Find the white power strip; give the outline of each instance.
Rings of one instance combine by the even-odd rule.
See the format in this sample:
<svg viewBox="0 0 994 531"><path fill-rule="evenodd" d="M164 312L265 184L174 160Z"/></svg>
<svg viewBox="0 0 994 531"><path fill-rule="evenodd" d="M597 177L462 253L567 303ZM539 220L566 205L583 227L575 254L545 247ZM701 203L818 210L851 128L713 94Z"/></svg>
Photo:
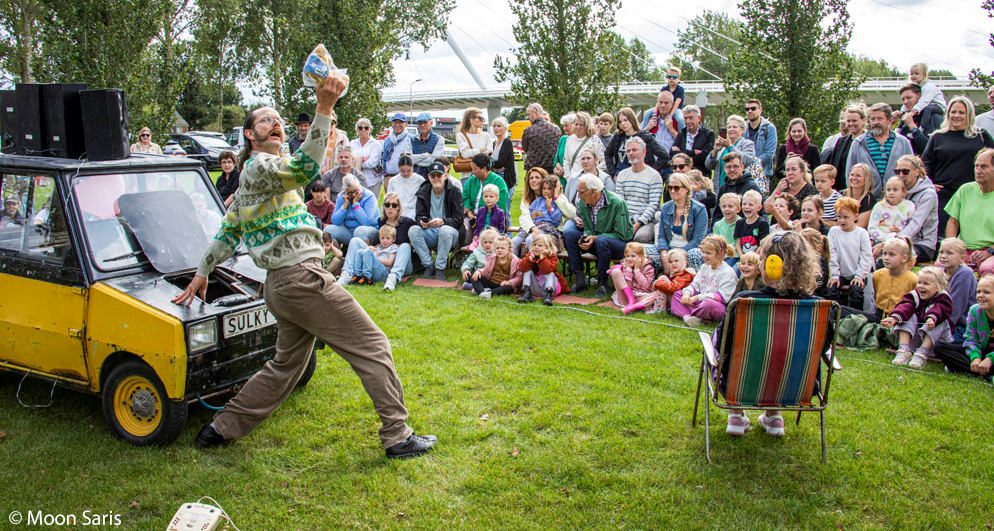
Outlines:
<svg viewBox="0 0 994 531"><path fill-rule="evenodd" d="M221 522L226 519L223 512L219 507L198 503L185 503L178 510L167 527L167 531L215 531L221 528Z"/></svg>

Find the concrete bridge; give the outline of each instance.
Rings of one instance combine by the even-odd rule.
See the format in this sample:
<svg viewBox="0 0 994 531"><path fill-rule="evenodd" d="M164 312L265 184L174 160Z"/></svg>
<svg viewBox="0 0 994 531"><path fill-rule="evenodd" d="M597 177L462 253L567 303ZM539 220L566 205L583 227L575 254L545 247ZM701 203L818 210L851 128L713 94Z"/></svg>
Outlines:
<svg viewBox="0 0 994 531"><path fill-rule="evenodd" d="M511 91L508 83L485 89L431 90L405 91L401 89L383 90L383 99L388 105L388 113L410 111L412 106L415 112L423 110L442 111L458 111L471 106L486 109L490 118L499 115L501 109L512 105L506 94ZM906 78L872 78L859 86L863 100L869 104L884 101L893 104L901 104L898 89L908 82ZM685 81L683 85L687 95L687 104L694 103L702 107L723 103L728 97L722 81ZM654 105L658 93L665 81L619 85L619 91L625 104L639 110ZM968 80L938 78L933 80L944 93L947 101L955 96L964 95L976 103L987 103L986 89L971 86Z"/></svg>

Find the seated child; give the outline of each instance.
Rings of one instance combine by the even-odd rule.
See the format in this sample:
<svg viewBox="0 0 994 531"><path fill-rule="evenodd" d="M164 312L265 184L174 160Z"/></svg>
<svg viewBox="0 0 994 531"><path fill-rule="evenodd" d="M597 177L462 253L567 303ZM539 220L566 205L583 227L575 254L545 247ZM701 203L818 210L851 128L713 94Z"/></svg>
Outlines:
<svg viewBox="0 0 994 531"><path fill-rule="evenodd" d="M482 269L478 270L472 274L474 292L484 299L490 299L492 295L511 295L521 284L523 275L518 266L520 261L511 251L511 239L504 235L499 235L495 241L493 254L487 255L485 259L485 264ZM486 243L481 242L481 249ZM485 232L481 239L485 237L487 233Z"/></svg>
<svg viewBox="0 0 994 531"><path fill-rule="evenodd" d="M879 244L896 236L908 223L915 211L915 204L906 199L906 192L903 180L896 175L886 181L884 199L876 203L871 213L867 230L874 245Z"/></svg>
<svg viewBox="0 0 994 531"><path fill-rule="evenodd" d="M506 233L509 225L509 214L499 207L497 204L499 197L499 190L497 186L493 184L488 184L483 187L482 192L482 198L484 202L484 206L477 211L475 225L474 234L472 243L467 247L473 251L479 244L479 239L483 230L487 228L493 228L500 234Z"/></svg>
<svg viewBox="0 0 994 531"><path fill-rule="evenodd" d="M494 253L494 245L499 235L497 231L491 227L487 227L479 237L479 247L475 248L466 259L461 266L461 274L463 281L462 290L473 290L473 275L485 267L486 257Z"/></svg>
<svg viewBox="0 0 994 531"><path fill-rule="evenodd" d="M745 291L752 291L762 289L765 285L760 270L760 258L758 253L754 252L750 252L741 256L739 264L740 276L735 288L735 294Z"/></svg>
<svg viewBox="0 0 994 531"><path fill-rule="evenodd" d="M963 241L955 237L946 237L940 244L937 263L939 267L943 269L949 280L947 290L952 300L953 308L949 320L952 329L953 343L962 343L967 323L967 310L977 302L977 279L972 269L963 264L966 253L966 248Z"/></svg>
<svg viewBox="0 0 994 531"><path fill-rule="evenodd" d="M801 207L800 203L796 197L790 194L779 194L774 201L775 212L772 217L771 221L770 234L776 234L794 229L794 222L799 220Z"/></svg>
<svg viewBox="0 0 994 531"><path fill-rule="evenodd" d="M704 176L700 170L691 170L686 173L692 184L692 199L698 201L704 205L709 216L709 220L717 205L717 198L713 189L713 184L712 180Z"/></svg>
<svg viewBox="0 0 994 531"><path fill-rule="evenodd" d="M843 195L833 188L834 183L837 176L837 170L832 164L823 164L813 169L813 178L815 186L819 193L818 196L822 201L823 207L823 212L822 217L829 226L836 225L835 202Z"/></svg>
<svg viewBox="0 0 994 531"><path fill-rule="evenodd" d="M559 183L558 178L554 175L548 175L543 178L541 186L541 196L536 198L529 206L529 211L536 228L542 233L552 236L557 243L557 249L562 247L563 235L559 228L563 220L563 214L556 202L556 190Z"/></svg>
<svg viewBox="0 0 994 531"><path fill-rule="evenodd" d="M736 222L734 235L735 239L735 254L740 257L747 252L758 250L760 241L768 235L770 231L769 223L766 219L760 216L763 206L762 195L754 189L743 193L741 209L744 216Z"/></svg>
<svg viewBox="0 0 994 531"><path fill-rule="evenodd" d="M830 250L830 279L828 283L829 297L843 305L858 309L863 308L863 292L865 284L873 266L872 247L867 231L856 224L860 204L854 198L842 197L836 203L836 213L838 220L838 225L831 228L828 235ZM848 295L844 297L843 292L848 288Z"/></svg>
<svg viewBox="0 0 994 531"><path fill-rule="evenodd" d="M318 228L320 229L327 225L331 225L331 217L334 210L334 203L330 199L329 192L325 184L321 180L317 180L312 183L310 188L312 199L306 202L307 211L318 220Z"/></svg>
<svg viewBox="0 0 994 531"><path fill-rule="evenodd" d="M895 365L907 365L912 368L922 368L933 354L933 346L940 341L948 342L951 338L949 319L952 309L952 301L945 289L947 285L946 275L940 268L933 266L926 266L919 271L917 288L906 294L887 317L882 320L881 324L887 327L893 327L898 331L899 343L897 354L892 362Z"/></svg>
<svg viewBox="0 0 994 531"><path fill-rule="evenodd" d="M569 289L564 277L558 271L558 259L554 241L551 235L539 234L534 237L530 251L519 261L518 269L524 273L522 283L522 296L518 298L518 302L529 303L533 301L533 296L543 296L543 304L552 305L555 297Z"/></svg>
<svg viewBox="0 0 994 531"><path fill-rule="evenodd" d="M700 246L704 263L692 282L688 287L674 292L671 302L670 312L683 319L688 326L700 326L704 320L719 321L724 317L727 302L731 299L738 279L734 271L724 260L728 255L729 246L723 237L712 234L704 238ZM760 200L756 199L755 208L758 212Z"/></svg>
<svg viewBox="0 0 994 531"><path fill-rule="evenodd" d="M914 264L913 247L906 237L888 240L884 245L881 255L884 267L875 271L872 275L876 310L875 314L868 317L871 322L878 322L885 316L889 315L905 295L917 287L918 276L911 270Z"/></svg>
<svg viewBox="0 0 994 531"><path fill-rule="evenodd" d="M360 285L371 285L377 282L384 281L389 274L396 258L398 247L395 243L396 229L390 225L385 225L379 228L379 245L375 247L368 247L359 251L357 258L357 274L350 281Z"/></svg>
<svg viewBox="0 0 994 531"><path fill-rule="evenodd" d="M794 228L799 231L805 228L811 228L819 231L822 235L827 235L830 227L824 220L823 202L819 196L808 196L801 202L800 213L800 219L794 222Z"/></svg>
<svg viewBox="0 0 994 531"><path fill-rule="evenodd" d="M325 269L337 277L341 273L344 262L344 256L339 244L328 232L323 232L322 235L325 253L324 262Z"/></svg>
<svg viewBox="0 0 994 531"><path fill-rule="evenodd" d="M667 310L670 305L670 300L673 293L690 285L694 278L694 270L687 268L687 254L685 250L677 248L668 252L666 256L669 274L665 274L658 277L653 285L655 297L644 313L651 314Z"/></svg>
<svg viewBox="0 0 994 531"><path fill-rule="evenodd" d="M723 237L728 242L735 242L735 226L739 218L739 214L741 207L741 195L730 192L722 195L719 201L719 206L723 217L715 221L712 228L712 233ZM729 258L728 262L731 266L738 260L734 254L734 246L730 246L733 248L733 258Z"/></svg>
<svg viewBox="0 0 994 531"><path fill-rule="evenodd" d="M977 303L967 311L967 323L962 344L940 343L936 349L936 353L943 362L949 372L972 374L987 380L991 380L991 367L994 360L994 337L991 333L991 324L994 319L994 275L984 275L978 282L976 293Z"/></svg>
<svg viewBox="0 0 994 531"><path fill-rule="evenodd" d="M612 301L615 305L623 307L623 314L644 309L653 289L652 285L655 272L651 262L646 256L643 244L636 242L629 242L625 248L622 263L611 267L608 271L616 291L612 295Z"/></svg>
<svg viewBox="0 0 994 531"><path fill-rule="evenodd" d="M810 248L818 258L820 266L814 295L824 298L828 298L828 292L827 283L830 277L829 261L830 259L830 249L827 237L814 229L805 228L800 231L802 237Z"/></svg>

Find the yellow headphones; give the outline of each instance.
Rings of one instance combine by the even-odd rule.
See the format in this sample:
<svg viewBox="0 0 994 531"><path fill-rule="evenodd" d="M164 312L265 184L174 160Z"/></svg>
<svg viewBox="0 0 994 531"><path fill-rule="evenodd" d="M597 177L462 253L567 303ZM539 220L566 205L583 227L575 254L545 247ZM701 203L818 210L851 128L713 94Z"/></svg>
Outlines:
<svg viewBox="0 0 994 531"><path fill-rule="evenodd" d="M776 253L780 252L780 243L787 233L784 232L773 236L772 243L765 262L764 267L767 277L772 280L777 280L781 278L783 273L783 260L781 256ZM773 249L775 245L776 250Z"/></svg>

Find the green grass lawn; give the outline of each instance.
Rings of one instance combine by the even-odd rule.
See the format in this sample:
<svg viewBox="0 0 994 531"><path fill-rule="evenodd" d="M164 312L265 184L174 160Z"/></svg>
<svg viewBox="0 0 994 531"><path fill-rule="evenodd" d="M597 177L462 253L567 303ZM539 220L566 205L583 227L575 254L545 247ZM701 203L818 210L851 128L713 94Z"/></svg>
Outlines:
<svg viewBox="0 0 994 531"><path fill-rule="evenodd" d="M704 428L689 426L700 355L696 335L665 315L628 318L605 308L579 310L480 300L460 291L419 288L404 284L394 293L358 286L349 288L390 338L415 430L440 436L438 449L425 458L399 462L385 459L376 434L378 419L350 366L328 350L322 351L315 376L254 433L226 448L197 452L190 443L210 412L193 405L188 427L177 442L166 448L135 448L112 438L105 427L99 399L58 389L49 409L21 409L14 398L20 378L0 372L0 456L0 485L5 485L0 529L10 511L118 513L124 529L162 529L181 503L211 495L225 507L241 529L424 528L516 529L585 528L981 528L994 522L989 509L994 473L989 460L991 386L969 378L949 376L933 364L923 371L892 367L884 352L840 352L844 370L834 377L828 414L828 465L821 465L816 414L806 416L798 428L789 423L785 439L773 440L756 428L740 440L724 436L725 413L718 413L713 430L713 465L704 460ZM46 403L48 387L30 380L21 394L26 403Z"/></svg>

